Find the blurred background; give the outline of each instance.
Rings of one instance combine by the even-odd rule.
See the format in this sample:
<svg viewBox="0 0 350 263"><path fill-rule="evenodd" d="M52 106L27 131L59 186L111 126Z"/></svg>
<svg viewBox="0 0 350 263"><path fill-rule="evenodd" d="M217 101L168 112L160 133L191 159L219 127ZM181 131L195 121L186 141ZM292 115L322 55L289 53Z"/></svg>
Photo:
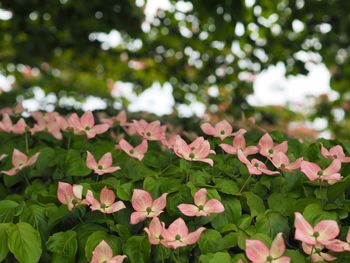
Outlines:
<svg viewBox="0 0 350 263"><path fill-rule="evenodd" d="M154 118L175 119L188 125L205 120L214 122L223 118L236 122L248 122L267 130L277 129L295 136L306 137L347 138L350 127L350 62L350 0L197 0L187 1L165 0L47 0L0 0L0 107L6 107L21 103L27 111L57 111L65 113L74 110L105 110L111 114L124 108L131 112L147 112Z"/></svg>

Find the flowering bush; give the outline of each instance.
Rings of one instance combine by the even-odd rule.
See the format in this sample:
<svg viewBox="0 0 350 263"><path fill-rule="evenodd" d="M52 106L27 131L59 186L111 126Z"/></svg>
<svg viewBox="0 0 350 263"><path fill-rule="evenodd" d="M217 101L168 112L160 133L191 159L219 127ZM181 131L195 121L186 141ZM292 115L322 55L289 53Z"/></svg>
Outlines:
<svg viewBox="0 0 350 263"><path fill-rule="evenodd" d="M113 117L95 116L89 111L79 117L76 113L66 116L55 113L42 113L38 112L25 119L13 114L3 113L0 123L0 168L1 172L0 193L0 261L29 263L42 262L188 262L220 263L233 262L311 262L327 261L350 262L349 200L347 190L350 185L349 142L320 140L312 143L301 142L294 138L287 138L277 132L263 133L258 130L247 131L239 128L234 132L230 123L222 121L214 125L206 123L201 125L202 134L196 137L184 132L175 132L158 121L148 123L144 120L128 121L124 111Z"/></svg>

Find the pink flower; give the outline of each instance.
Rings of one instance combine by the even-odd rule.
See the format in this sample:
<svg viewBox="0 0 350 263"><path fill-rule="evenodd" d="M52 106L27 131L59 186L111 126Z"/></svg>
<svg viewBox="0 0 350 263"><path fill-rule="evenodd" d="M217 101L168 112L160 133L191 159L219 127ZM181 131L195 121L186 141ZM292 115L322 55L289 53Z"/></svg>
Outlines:
<svg viewBox="0 0 350 263"><path fill-rule="evenodd" d="M215 151L211 150L209 142L202 137L199 137L189 145L179 136L177 136L174 146L174 150L175 154L184 159L190 161L198 161L207 163L213 166L213 160L205 157L212 153L215 154Z"/></svg>
<svg viewBox="0 0 350 263"><path fill-rule="evenodd" d="M163 229L162 235L164 239L164 242L165 246L170 248L175 249L179 247L183 247L189 245L195 244L199 239L201 234L205 229L204 227L200 227L195 231L190 233L186 224L182 218L179 218L173 222L168 228L169 229Z"/></svg>
<svg viewBox="0 0 350 263"><path fill-rule="evenodd" d="M290 171L294 170L299 169L302 161L303 161L303 157L297 159L295 162L291 163L288 157L285 153L281 152L277 152L272 158L272 162L276 168L280 169L284 171Z"/></svg>
<svg viewBox="0 0 350 263"><path fill-rule="evenodd" d="M61 141L63 137L61 131L60 132L60 127L56 119L59 115L55 112L44 113L38 112L34 112L30 115L35 119L37 123L35 124L33 128L30 129L32 135L38 132L43 131L50 133L53 137Z"/></svg>
<svg viewBox="0 0 350 263"><path fill-rule="evenodd" d="M232 146L228 144L221 144L219 145L226 153L231 154L237 154L239 150L241 150L245 156L246 156L258 153L259 152L259 148L255 146L246 146L246 142L244 136L244 132L240 132L237 136L234 137Z"/></svg>
<svg viewBox="0 0 350 263"><path fill-rule="evenodd" d="M22 118L15 124L13 124L11 119L9 115L4 113L2 121L0 123L0 130L4 131L8 133L11 132L17 134L24 134L26 130L27 125L24 119Z"/></svg>
<svg viewBox="0 0 350 263"><path fill-rule="evenodd" d="M319 244L314 245L310 245L306 243L302 242L302 246L303 250L306 254L311 255L311 258L312 262L317 262L332 261L336 260L336 257L324 252L322 252L325 247L323 245ZM311 254L312 252L312 256Z"/></svg>
<svg viewBox="0 0 350 263"><path fill-rule="evenodd" d="M92 258L91 263L122 263L126 257L128 256L124 255L113 256L113 252L111 247L108 245L106 241L102 240L95 248L93 252L92 253Z"/></svg>
<svg viewBox="0 0 350 263"><path fill-rule="evenodd" d="M132 224L136 224L146 219L147 218L151 218L156 217L162 213L166 205L166 199L167 193L162 194L160 197L154 200L152 199L151 195L147 192L143 190L139 189L134 189L132 197L132 207L133 207L135 211L131 214L130 223Z"/></svg>
<svg viewBox="0 0 350 263"><path fill-rule="evenodd" d="M64 117L60 115L56 115L58 116L55 116L55 121L56 119L57 124L62 131L66 131L73 130L73 126L72 128L68 123L68 120Z"/></svg>
<svg viewBox="0 0 350 263"><path fill-rule="evenodd" d="M275 145L271 137L268 133L265 133L261 138L259 141L258 146L260 150L259 153L264 156L270 158L272 158L274 154L275 154L278 152L286 153L288 149L288 143L287 141L283 141L282 143Z"/></svg>
<svg viewBox="0 0 350 263"><path fill-rule="evenodd" d="M257 159L252 159L250 162L243 153L242 151L238 151L238 157L241 162L245 164L250 174L254 175L258 175L265 174L270 175L279 174L279 172L277 171L273 171L269 170L265 164Z"/></svg>
<svg viewBox="0 0 350 263"><path fill-rule="evenodd" d="M226 137L229 137L235 135L231 132L233 131L232 127L226 120L222 120L215 125L215 127L208 123L204 123L200 126L204 134L219 138L222 142Z"/></svg>
<svg viewBox="0 0 350 263"><path fill-rule="evenodd" d="M7 171L2 171L0 172L9 175L7 176L12 176L16 175L19 171L27 167L31 166L36 163L37 160L40 154L40 152L39 152L35 154L31 157L30 158L25 154L14 148L12 156L12 160L13 168Z"/></svg>
<svg viewBox="0 0 350 263"><path fill-rule="evenodd" d="M101 123L104 123L110 126L111 127L116 124L123 126L127 125L127 116L125 111L121 111L115 116L110 118L102 116L100 116L100 119Z"/></svg>
<svg viewBox="0 0 350 263"><path fill-rule="evenodd" d="M164 139L165 139L165 134L166 126L161 126L161 125L159 121L154 121L150 123L145 122L147 121L142 120L138 121L134 120L133 125L135 129L137 134L141 136L143 138L150 141L160 141Z"/></svg>
<svg viewBox="0 0 350 263"><path fill-rule="evenodd" d="M161 141L162 145L166 147L168 149L173 150L176 140L177 136L178 135L174 134L170 136L171 137L166 138Z"/></svg>
<svg viewBox="0 0 350 263"><path fill-rule="evenodd" d="M350 229L349 227L346 238L346 242L342 241L338 239L336 239L325 242L326 247L331 250L337 252L350 251Z"/></svg>
<svg viewBox="0 0 350 263"><path fill-rule="evenodd" d="M115 195L113 191L108 189L109 188L105 187L101 190L100 195L100 202L94 198L93 193L89 190L87 191L86 198L87 203L89 204L92 211L100 210L102 213L109 214L116 212L122 209L126 208L123 202L121 201L115 202Z"/></svg>
<svg viewBox="0 0 350 263"><path fill-rule="evenodd" d="M323 220L318 223L313 227L308 223L300 213L295 212L295 218L294 225L296 229L295 232L295 239L307 243L305 244L314 245L319 244L323 245L327 245L329 241L334 240L339 233L339 228L337 222L333 220Z"/></svg>
<svg viewBox="0 0 350 263"><path fill-rule="evenodd" d="M92 112L88 111L82 115L80 119L76 113L74 113L69 117L68 121L68 125L73 128L75 133L78 134L83 134L87 136L87 138L94 138L96 135L101 134L105 132L109 129L109 125L105 124L103 124L95 125L95 121Z"/></svg>
<svg viewBox="0 0 350 263"><path fill-rule="evenodd" d="M71 185L67 183L63 182L59 182L58 184L57 197L59 201L63 204L67 205L68 210L70 211L78 205L87 204L86 200L82 199L83 186L79 185Z"/></svg>
<svg viewBox="0 0 350 263"><path fill-rule="evenodd" d="M322 144L321 147L321 154L326 158L332 160L337 159L341 161L342 163L346 163L350 162L350 157L346 157L342 147L339 145L338 145L331 147L328 151Z"/></svg>
<svg viewBox="0 0 350 263"><path fill-rule="evenodd" d="M207 199L206 194L207 196L207 189L203 188L202 188L194 194L194 201L195 205L189 204L181 204L177 206L178 208L184 215L189 216L209 216L213 214L216 214L221 213L224 211L224 207L221 202L215 199L205 200Z"/></svg>
<svg viewBox="0 0 350 263"><path fill-rule="evenodd" d="M341 164L340 160L336 159L335 159L328 168L327 168L323 170L316 164L311 162L306 161L302 161L301 166L301 170L308 178L311 181L319 180L328 182L330 185L334 184L342 179L342 177L339 172L341 168Z"/></svg>
<svg viewBox="0 0 350 263"><path fill-rule="evenodd" d="M112 173L118 170L120 170L120 167L118 166L112 166L112 154L109 152L104 154L101 159L97 163L93 155L88 151L87 150L87 154L86 165L89 169L94 170L95 173L99 175L102 175L106 173Z"/></svg>
<svg viewBox="0 0 350 263"><path fill-rule="evenodd" d="M148 227L145 227L144 230L146 232L148 236L149 242L154 245L163 244L164 238L163 240L162 233L165 227L164 223L160 221L158 217L153 217L153 218Z"/></svg>
<svg viewBox="0 0 350 263"><path fill-rule="evenodd" d="M268 248L262 241L258 240L246 240L246 254L248 258L253 263L269 263L273 262L278 263L287 263L291 262L291 258L283 255L285 252L285 244L282 235L282 233L278 233L271 245L271 248Z"/></svg>
<svg viewBox="0 0 350 263"><path fill-rule="evenodd" d="M143 140L142 143L135 147L131 146L126 140L122 139L119 142L119 148L125 152L125 153L131 157L138 159L140 161L143 159L145 154L148 150L148 145L147 140Z"/></svg>

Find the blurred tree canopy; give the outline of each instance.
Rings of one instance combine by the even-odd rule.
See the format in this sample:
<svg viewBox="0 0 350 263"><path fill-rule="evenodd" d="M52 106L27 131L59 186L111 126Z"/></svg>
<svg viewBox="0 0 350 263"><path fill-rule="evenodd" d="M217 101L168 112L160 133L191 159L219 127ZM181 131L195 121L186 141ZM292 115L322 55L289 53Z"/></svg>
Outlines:
<svg viewBox="0 0 350 263"><path fill-rule="evenodd" d="M169 82L174 87L173 92L176 103L186 103L193 96L204 103L215 111L237 114L237 108L248 110L249 106L246 101L246 96L252 92L252 85L255 75L270 66L279 62L284 62L288 74L307 73L307 63L325 63L332 75L331 86L340 93L340 98L333 104L347 110L344 100L350 96L348 87L350 72L349 56L350 52L350 1L346 0L212 0L172 1L169 10L159 10L153 19L147 20L144 11L145 5L144 1L124 0L85 1L81 0L51 0L47 1L31 0L0 0L0 8L12 12L12 17L7 20L0 20L0 69L4 75L14 75L16 79L15 95L32 86L40 86L46 91L59 93L63 91L76 96L91 94L109 98L111 84L118 80L133 83L137 92L145 90L155 81L162 83ZM108 38L114 31L114 36L121 39L118 45L109 44ZM218 96L209 96L208 88L215 85L219 92ZM332 118L330 111L322 110L320 115ZM1 103L10 102L8 98L2 98ZM33 77L31 72L38 73Z"/></svg>

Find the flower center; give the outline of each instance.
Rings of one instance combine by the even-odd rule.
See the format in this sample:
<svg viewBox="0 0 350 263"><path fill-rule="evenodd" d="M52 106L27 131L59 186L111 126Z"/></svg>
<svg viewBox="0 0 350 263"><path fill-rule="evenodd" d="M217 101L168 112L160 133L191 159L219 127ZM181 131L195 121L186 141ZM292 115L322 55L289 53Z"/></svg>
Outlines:
<svg viewBox="0 0 350 263"><path fill-rule="evenodd" d="M279 166L282 168L285 168L286 166L287 165L283 163Z"/></svg>
<svg viewBox="0 0 350 263"><path fill-rule="evenodd" d="M151 136L151 132L147 132L146 134L148 137Z"/></svg>
<svg viewBox="0 0 350 263"><path fill-rule="evenodd" d="M336 153L335 155L334 153L333 158L336 159L337 157Z"/></svg>
<svg viewBox="0 0 350 263"><path fill-rule="evenodd" d="M175 237L176 242L177 241L181 241L181 236L177 234Z"/></svg>
<svg viewBox="0 0 350 263"><path fill-rule="evenodd" d="M86 131L89 131L90 129L89 125L88 127L87 125L85 128Z"/></svg>
<svg viewBox="0 0 350 263"><path fill-rule="evenodd" d="M151 207L147 207L149 208L146 208L146 211L149 215L152 211L152 208Z"/></svg>
<svg viewBox="0 0 350 263"><path fill-rule="evenodd" d="M220 132L221 135L224 135L225 133L224 129L223 131L222 129Z"/></svg>
<svg viewBox="0 0 350 263"><path fill-rule="evenodd" d="M134 150L130 150L129 152L130 154L134 154Z"/></svg>
<svg viewBox="0 0 350 263"><path fill-rule="evenodd" d="M104 209L108 207L106 204L102 203L101 203L100 207L102 208L100 209Z"/></svg>
<svg viewBox="0 0 350 263"><path fill-rule="evenodd" d="M103 166L102 165L98 165L98 169L101 170L103 169Z"/></svg>
<svg viewBox="0 0 350 263"><path fill-rule="evenodd" d="M254 165L255 168L258 168L259 166L258 162L257 164L256 162Z"/></svg>
<svg viewBox="0 0 350 263"><path fill-rule="evenodd" d="M190 159L192 159L196 156L195 155L194 153L190 153L189 156Z"/></svg>
<svg viewBox="0 0 350 263"><path fill-rule="evenodd" d="M267 262L272 262L273 261L273 257L269 255L266 259Z"/></svg>
<svg viewBox="0 0 350 263"><path fill-rule="evenodd" d="M318 171L317 174L318 176L322 176L323 175L323 171Z"/></svg>
<svg viewBox="0 0 350 263"><path fill-rule="evenodd" d="M198 207L199 211L203 211L204 210L204 206L203 205L199 205Z"/></svg>
<svg viewBox="0 0 350 263"><path fill-rule="evenodd" d="M75 206L79 203L76 199L72 199L72 203L74 207Z"/></svg>
<svg viewBox="0 0 350 263"><path fill-rule="evenodd" d="M318 236L319 238L320 233L319 235L319 231L318 233L317 231L313 233L313 237L317 238Z"/></svg>
<svg viewBox="0 0 350 263"><path fill-rule="evenodd" d="M269 149L268 152L269 154L273 154L274 151L271 149Z"/></svg>

